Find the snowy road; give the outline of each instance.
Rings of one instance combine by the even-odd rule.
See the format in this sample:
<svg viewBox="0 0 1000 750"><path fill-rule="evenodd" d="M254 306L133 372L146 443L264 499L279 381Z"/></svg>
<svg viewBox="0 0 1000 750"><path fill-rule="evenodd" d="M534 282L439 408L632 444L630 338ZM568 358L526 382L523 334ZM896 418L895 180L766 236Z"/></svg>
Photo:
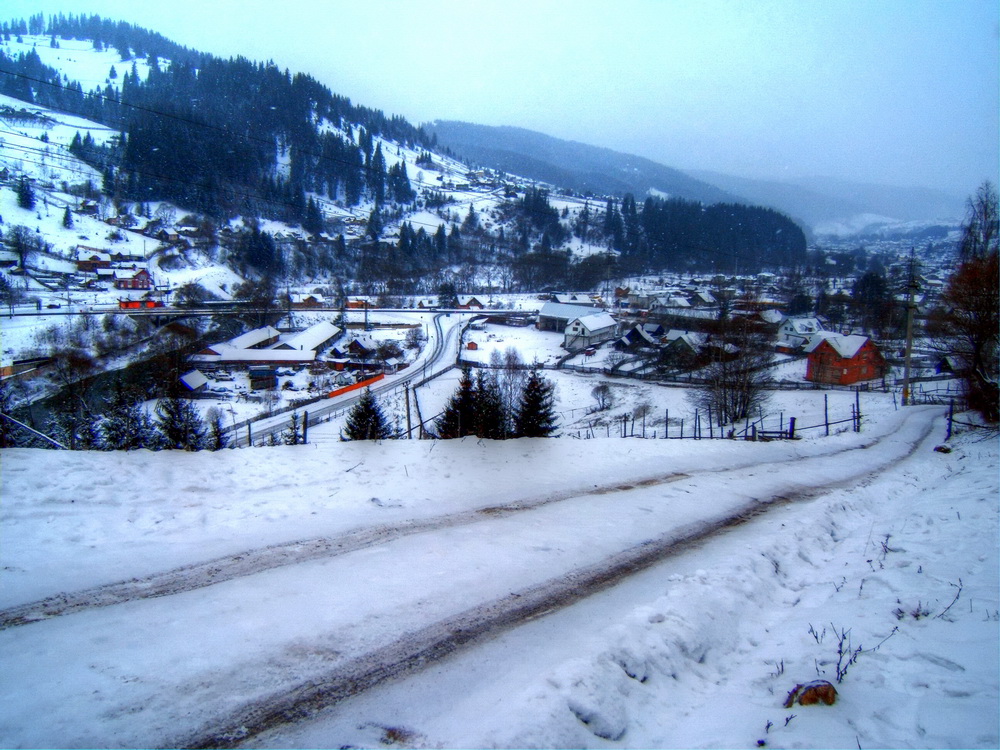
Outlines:
<svg viewBox="0 0 1000 750"><path fill-rule="evenodd" d="M0 610L0 630L81 611L186 592L281 567L330 558L393 541L402 537L495 520L556 503L568 503L565 513L576 514L574 503L596 495L603 505L612 499L605 496L687 480L674 491L698 495L700 478L707 475L714 483L727 474L743 476L745 465L738 463L723 469L701 469L685 473L674 472L623 483L619 481L595 487L585 492L556 493L483 508L389 525L380 525L354 530L333 536L301 540L248 550L137 579L133 578L75 592L64 592L42 600ZM728 524L776 500L805 499L838 483L856 479L854 472L839 478L839 471L851 471L853 464L842 459L848 451L878 447L888 439L883 436L863 443L860 448L845 449L828 443L817 446L828 451L811 457L791 456L775 462L753 464L758 473L779 475L785 464L794 463L797 473L825 478L821 483L783 481L760 490L764 496L754 498L734 510L734 506L724 509L721 521L714 521L705 528ZM880 450L882 459L876 471L900 458L898 445L891 450ZM822 470L832 460L837 471ZM616 513L625 513L625 506L615 506ZM560 528L565 528L565 521L559 518ZM693 523L703 519L686 520Z"/></svg>
<svg viewBox="0 0 1000 750"><path fill-rule="evenodd" d="M337 701L600 590L722 528L738 523L768 506L813 497L843 484L862 482L907 456L927 437L935 410L915 407L863 436L780 445L769 461L753 450L717 468L693 461L670 472L648 473L587 489L523 495L513 502L356 529L310 540L242 550L224 558L193 562L172 571L4 610L7 627L0 638L7 673L34 685L23 711L0 722L0 737L28 745L160 746L224 745L298 718ZM82 709L93 718L83 727L76 720ZM0 697L18 688L6 680ZM65 616L29 622L46 613ZM30 717L48 716L43 726Z"/></svg>
<svg viewBox="0 0 1000 750"><path fill-rule="evenodd" d="M399 388L406 382L422 379L439 372L452 362L458 335L462 325L462 316L456 313L455 318L440 312L433 317L433 333L429 333L425 351L409 368L387 376L377 384L369 387L374 394L382 394ZM355 391L338 397L316 401L301 410L308 413L313 424L321 422L323 418L332 413L349 409L360 399L360 393ZM289 414L285 413L264 418L252 423L255 444L259 444L272 434L279 434L288 428ZM231 434L233 444L238 447L246 447L248 440L246 430L226 428L226 432Z"/></svg>

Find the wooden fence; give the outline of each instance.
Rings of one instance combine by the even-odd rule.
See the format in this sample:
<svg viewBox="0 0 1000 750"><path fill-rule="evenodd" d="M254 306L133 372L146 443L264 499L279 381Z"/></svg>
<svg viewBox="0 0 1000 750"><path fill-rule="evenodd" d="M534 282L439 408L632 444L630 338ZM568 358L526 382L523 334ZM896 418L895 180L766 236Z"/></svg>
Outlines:
<svg viewBox="0 0 1000 750"><path fill-rule="evenodd" d="M704 440L721 439L759 441L786 439L799 439L801 432L822 428L829 437L831 427L848 423L854 432L861 432L863 419L859 391L855 391L855 402L851 406L850 416L830 419L828 397L824 393L824 417L821 423L802 426L796 417L791 416L786 419L783 412L779 414L778 424L774 426L774 417L770 417L771 424L768 430L768 419L760 410L756 419L745 418L742 425L736 424L720 425L711 410L695 410L694 418L686 423L685 419L675 420L675 429L671 435L669 409L665 410L662 434L657 430L647 431L646 413L638 416L625 413L603 424L606 437L632 438L653 439L687 439ZM585 429L567 435L572 438L583 439L596 438L598 427L592 423Z"/></svg>

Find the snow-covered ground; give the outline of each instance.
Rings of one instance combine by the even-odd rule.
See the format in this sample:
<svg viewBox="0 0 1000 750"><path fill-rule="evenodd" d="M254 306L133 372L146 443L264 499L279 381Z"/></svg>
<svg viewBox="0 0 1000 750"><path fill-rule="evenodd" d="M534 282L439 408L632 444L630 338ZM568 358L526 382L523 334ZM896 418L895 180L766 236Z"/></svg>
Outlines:
<svg viewBox="0 0 1000 750"><path fill-rule="evenodd" d="M206 453L92 453L15 449L2 452L0 651L2 655L0 746L177 746L239 738L254 746L591 747L997 747L1000 604L998 565L998 448L995 436L958 435L949 454L933 451L945 435L941 408L894 409L891 401L871 399L862 433L814 431L796 442L577 440L335 442ZM782 706L789 689L817 678L831 680L840 694L834 706ZM837 681L839 636L858 656Z"/></svg>

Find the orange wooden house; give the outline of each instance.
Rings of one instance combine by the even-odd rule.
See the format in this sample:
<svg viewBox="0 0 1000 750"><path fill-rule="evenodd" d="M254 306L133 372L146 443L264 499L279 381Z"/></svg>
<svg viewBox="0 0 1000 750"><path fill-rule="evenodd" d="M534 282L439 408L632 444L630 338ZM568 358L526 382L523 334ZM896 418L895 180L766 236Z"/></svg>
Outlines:
<svg viewBox="0 0 1000 750"><path fill-rule="evenodd" d="M858 335L834 335L818 337L806 347L807 357L806 380L813 382L840 385L847 385L880 377L885 374L887 367L885 360L875 343L869 337Z"/></svg>

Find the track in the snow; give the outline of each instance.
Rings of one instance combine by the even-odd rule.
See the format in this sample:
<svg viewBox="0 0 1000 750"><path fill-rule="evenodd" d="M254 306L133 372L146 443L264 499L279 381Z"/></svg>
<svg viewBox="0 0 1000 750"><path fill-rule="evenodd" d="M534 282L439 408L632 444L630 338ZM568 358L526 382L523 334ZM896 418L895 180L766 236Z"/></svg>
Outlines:
<svg viewBox="0 0 1000 750"><path fill-rule="evenodd" d="M640 479L630 483L617 482L581 491L571 491L424 519L372 526L327 537L293 541L250 550L150 575L60 594L0 610L0 631L82 611L123 604L131 601L168 596L210 586L276 568L329 558L386 543L407 536L475 523L581 497L616 493L745 468L728 466L685 473L668 473ZM761 469L800 460L791 458L767 464L755 464ZM877 445L879 438L862 446L845 449L844 453Z"/></svg>
<svg viewBox="0 0 1000 750"><path fill-rule="evenodd" d="M741 509L724 517L678 529L613 555L597 564L576 570L569 574L477 606L409 634L383 647L353 659L333 669L326 675L246 706L198 732L169 745L196 748L231 747L273 728L309 718L319 711L389 680L417 671L462 648L487 639L527 621L573 604L665 559L683 552L715 535L742 524L775 507L817 497L855 484L913 453L929 436L933 424L929 420L921 436L910 443L904 456L895 455L883 465L827 485L801 488L746 503Z"/></svg>

